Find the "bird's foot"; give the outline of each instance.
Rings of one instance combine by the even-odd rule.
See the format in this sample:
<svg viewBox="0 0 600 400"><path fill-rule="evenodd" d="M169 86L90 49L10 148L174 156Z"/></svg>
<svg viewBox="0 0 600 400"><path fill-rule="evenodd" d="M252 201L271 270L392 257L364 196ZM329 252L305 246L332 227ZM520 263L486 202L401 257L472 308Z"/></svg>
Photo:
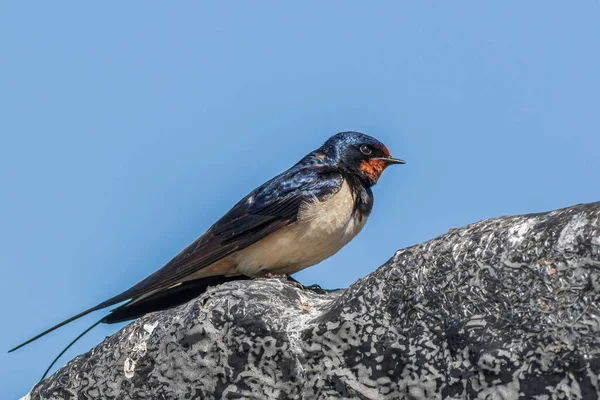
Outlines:
<svg viewBox="0 0 600 400"><path fill-rule="evenodd" d="M320 285L316 284L308 285L310 286L305 286L295 279L290 275L283 274L279 274L265 273L264 277L268 279L280 279L285 282L299 289L303 290L312 291L313 293L322 295L323 294L332 293L343 289L323 289Z"/></svg>
<svg viewBox="0 0 600 400"><path fill-rule="evenodd" d="M302 290L305 290L305 287L299 282L293 278L289 275L285 274L278 274L266 273L265 272L264 277L268 279L279 279L288 284Z"/></svg>

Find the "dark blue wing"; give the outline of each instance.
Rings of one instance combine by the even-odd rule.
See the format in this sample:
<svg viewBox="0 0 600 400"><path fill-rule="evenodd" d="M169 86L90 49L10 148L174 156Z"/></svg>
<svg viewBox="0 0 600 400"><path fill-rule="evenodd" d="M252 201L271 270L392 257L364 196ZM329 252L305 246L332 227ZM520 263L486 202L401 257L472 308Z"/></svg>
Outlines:
<svg viewBox="0 0 600 400"><path fill-rule="evenodd" d="M165 289L179 282L187 276L214 263L235 252L243 249L287 225L296 221L301 204L315 198L323 201L338 192L343 182L343 178L340 172L330 167L322 166L293 168L272 179L250 193L240 201L205 233L159 270L126 291L104 302L103 307L128 299L141 296L151 291Z"/></svg>
<svg viewBox="0 0 600 400"><path fill-rule="evenodd" d="M134 300L117 308L99 322L109 323L130 319L147 312L165 308L185 301L205 289L213 281L205 278L175 286L190 274L207 267L227 256L245 248L283 227L296 221L301 204L314 198L324 200L336 193L344 182L341 173L327 166L305 166L298 164L289 170L267 182L252 192L239 202L205 233L160 269L129 289L52 327L10 350L13 351L43 336L68 323L90 313L129 299Z"/></svg>
<svg viewBox="0 0 600 400"><path fill-rule="evenodd" d="M143 308L148 305L142 302L135 303L136 299L160 300L163 304L159 307L155 304L151 304L152 309L144 310L146 312L158 310L170 305L169 294L181 289L187 290L190 282L185 283L178 289L175 285L192 273L207 267L225 257L247 247L283 227L296 221L301 204L315 197L324 200L336 193L341 187L343 180L342 176L338 171L326 166L296 166L267 182L252 192L239 202L205 233L160 269L127 290L50 328L12 349L13 351L45 335L66 324L92 312L131 299L135 300L123 305L112 311L118 313L109 315L100 322L114 322L130 319L140 314L136 309L129 311L126 307L137 304ZM197 283L204 287L210 284L210 279ZM190 294L195 295L200 291L193 286Z"/></svg>

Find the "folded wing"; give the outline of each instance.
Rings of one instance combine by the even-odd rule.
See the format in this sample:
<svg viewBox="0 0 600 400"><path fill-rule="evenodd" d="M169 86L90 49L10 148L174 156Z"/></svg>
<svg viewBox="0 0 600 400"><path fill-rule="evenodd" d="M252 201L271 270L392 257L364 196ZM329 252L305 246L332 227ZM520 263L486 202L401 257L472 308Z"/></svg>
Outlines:
<svg viewBox="0 0 600 400"><path fill-rule="evenodd" d="M343 182L343 178L339 171L327 166L300 167L295 167L272 179L250 193L239 202L204 234L186 248L160 269L127 290L52 327L11 350L15 350L49 333L58 328L91 312L128 300L130 301L114 310L101 321L109 323L131 319L149 312L170 307L184 302L196 296L210 284L233 279L229 277L221 280L209 277L186 282L185 278L244 248L249 246L283 227L295 222L302 204L313 199L326 200L339 190Z"/></svg>

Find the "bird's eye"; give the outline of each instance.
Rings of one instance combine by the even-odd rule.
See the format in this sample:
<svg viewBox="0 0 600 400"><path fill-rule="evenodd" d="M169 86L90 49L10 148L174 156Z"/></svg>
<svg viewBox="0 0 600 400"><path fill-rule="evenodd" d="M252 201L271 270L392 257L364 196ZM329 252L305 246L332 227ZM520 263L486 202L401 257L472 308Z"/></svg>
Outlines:
<svg viewBox="0 0 600 400"><path fill-rule="evenodd" d="M372 148L369 146L364 144L360 146L360 150L364 155L368 155L367 156L372 154Z"/></svg>

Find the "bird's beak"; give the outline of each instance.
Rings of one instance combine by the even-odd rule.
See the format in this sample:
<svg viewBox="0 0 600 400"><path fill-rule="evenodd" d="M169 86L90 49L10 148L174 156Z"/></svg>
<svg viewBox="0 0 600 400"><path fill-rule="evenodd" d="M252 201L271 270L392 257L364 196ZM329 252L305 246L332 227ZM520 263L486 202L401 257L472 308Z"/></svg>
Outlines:
<svg viewBox="0 0 600 400"><path fill-rule="evenodd" d="M405 161L403 160L398 159L390 157L381 157L377 158L374 158L374 159L383 161L384 162L388 165L395 164L405 164Z"/></svg>

